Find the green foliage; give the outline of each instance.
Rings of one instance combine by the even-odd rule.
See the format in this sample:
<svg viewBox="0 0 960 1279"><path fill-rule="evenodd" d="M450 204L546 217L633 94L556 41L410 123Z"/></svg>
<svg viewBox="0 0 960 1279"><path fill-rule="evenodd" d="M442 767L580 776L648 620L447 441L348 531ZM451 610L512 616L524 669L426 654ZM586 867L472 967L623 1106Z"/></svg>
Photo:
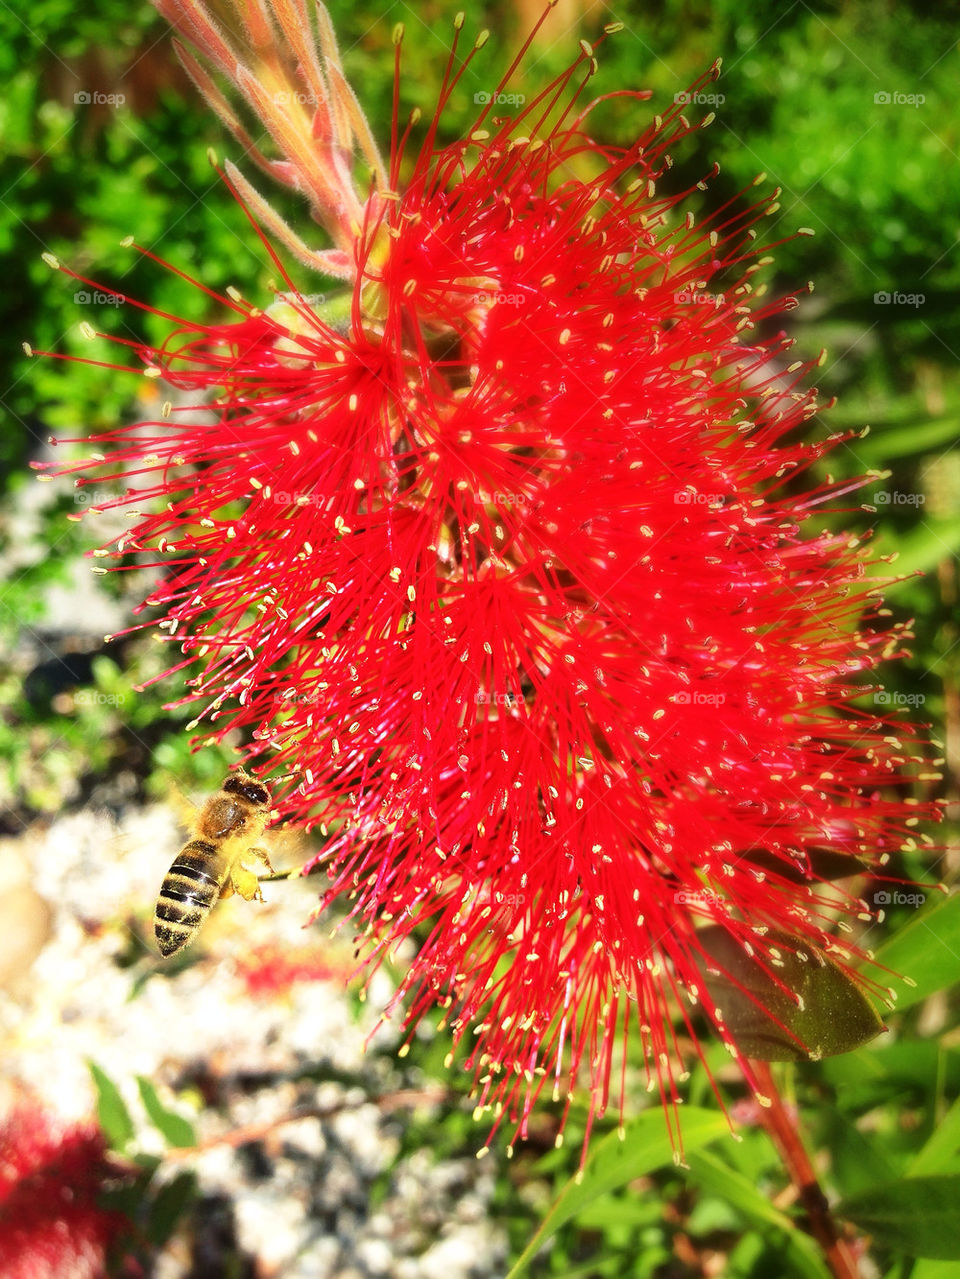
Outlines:
<svg viewBox="0 0 960 1279"><path fill-rule="evenodd" d="M905 983L898 983L897 1006L901 1012L939 991L955 986L960 980L960 894L954 894L917 912L912 920L892 935L877 953L877 961L909 980Z"/></svg>
<svg viewBox="0 0 960 1279"><path fill-rule="evenodd" d="M127 1153L134 1142L137 1132L137 1126L117 1084L96 1062L88 1062L97 1097L97 1114L101 1129L110 1149L119 1153ZM147 1119L160 1134L169 1148L190 1147L196 1145L196 1135L193 1125L176 1111L169 1108L162 1100L154 1084L144 1076L136 1076L136 1083L141 1102Z"/></svg>
<svg viewBox="0 0 960 1279"><path fill-rule="evenodd" d="M119 1152L124 1152L134 1136L134 1124L118 1088L105 1072L93 1061L89 1065L97 1095L97 1113L100 1126L110 1148Z"/></svg>
<svg viewBox="0 0 960 1279"><path fill-rule="evenodd" d="M162 1247L173 1235L198 1199L198 1188L196 1175L192 1172L181 1172L160 1186L149 1202L149 1210L147 1214L146 1234L150 1244L156 1249Z"/></svg>
<svg viewBox="0 0 960 1279"><path fill-rule="evenodd" d="M960 1260L960 1175L935 1177L916 1177L874 1187L842 1201L836 1208L837 1215L855 1222L878 1243L884 1244L912 1256Z"/></svg>
<svg viewBox="0 0 960 1279"><path fill-rule="evenodd" d="M192 1124L176 1112L171 1110L163 1104L153 1083L143 1076L137 1076L137 1085L144 1108L150 1120L164 1138L170 1147L190 1147L196 1145L196 1135Z"/></svg>
<svg viewBox="0 0 960 1279"><path fill-rule="evenodd" d="M691 1157L691 1181L705 1190L724 1197L725 1202L737 1213L743 1224L754 1229L762 1236L770 1238L770 1246L777 1252L782 1268L777 1274L795 1276L799 1279L828 1279L829 1272L818 1249L811 1239L799 1230L790 1216L773 1204L751 1174L732 1169L727 1161L709 1151L701 1151Z"/></svg>
<svg viewBox="0 0 960 1279"><path fill-rule="evenodd" d="M912 1177L922 1177L937 1173L960 1172L960 1097L953 1104L945 1116L937 1123L923 1147L910 1162L906 1172Z"/></svg>
<svg viewBox="0 0 960 1279"><path fill-rule="evenodd" d="M131 1160L130 1167L139 1169L124 1185L108 1190L104 1197L104 1206L123 1213L140 1228L142 1239L153 1250L161 1248L184 1222L198 1198L197 1177L191 1170L162 1177L163 1159L139 1150L138 1129L116 1083L100 1066L91 1061L89 1065L97 1096L97 1114L105 1140L112 1151ZM171 1149L193 1146L197 1143L193 1125L164 1104L151 1080L137 1075L136 1083L147 1119L159 1133L165 1145Z"/></svg>
<svg viewBox="0 0 960 1279"><path fill-rule="evenodd" d="M588 1206L661 1166L670 1156L670 1147L666 1135L663 1115L657 1109L641 1115L627 1125L623 1134L611 1133L593 1146L582 1173L568 1183L511 1271L508 1279L521 1275L536 1252L563 1224L582 1214ZM683 1148L689 1152L716 1139L728 1130L722 1115L715 1111L690 1109L683 1111Z"/></svg>

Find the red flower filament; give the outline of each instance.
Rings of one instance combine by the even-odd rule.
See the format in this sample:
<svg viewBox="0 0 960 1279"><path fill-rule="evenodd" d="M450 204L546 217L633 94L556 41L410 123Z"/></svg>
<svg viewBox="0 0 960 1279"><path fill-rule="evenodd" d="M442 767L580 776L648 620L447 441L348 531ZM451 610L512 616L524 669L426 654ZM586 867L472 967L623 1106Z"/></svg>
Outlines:
<svg viewBox="0 0 960 1279"><path fill-rule="evenodd" d="M103 1138L95 1127L85 1125L63 1128L36 1107L20 1104L0 1121L0 1271L6 1279L97 1279L105 1273L108 1251L131 1226L124 1216L101 1206L100 1200L105 1186L118 1177L108 1168ZM132 1259L125 1259L123 1275L141 1274Z"/></svg>

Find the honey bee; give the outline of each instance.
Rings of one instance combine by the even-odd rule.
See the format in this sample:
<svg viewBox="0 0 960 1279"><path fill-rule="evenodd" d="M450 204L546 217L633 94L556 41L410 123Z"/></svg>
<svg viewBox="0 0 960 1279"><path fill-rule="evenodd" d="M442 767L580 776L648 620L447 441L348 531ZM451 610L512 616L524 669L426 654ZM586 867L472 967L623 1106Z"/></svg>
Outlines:
<svg viewBox="0 0 960 1279"><path fill-rule="evenodd" d="M164 958L178 953L195 938L216 900L237 891L245 900L263 900L256 867L274 874L266 850L257 846L270 817L270 793L268 787L241 769L226 778L219 792L207 801L196 818L191 839L183 846L163 880L154 915L154 928L159 951Z"/></svg>

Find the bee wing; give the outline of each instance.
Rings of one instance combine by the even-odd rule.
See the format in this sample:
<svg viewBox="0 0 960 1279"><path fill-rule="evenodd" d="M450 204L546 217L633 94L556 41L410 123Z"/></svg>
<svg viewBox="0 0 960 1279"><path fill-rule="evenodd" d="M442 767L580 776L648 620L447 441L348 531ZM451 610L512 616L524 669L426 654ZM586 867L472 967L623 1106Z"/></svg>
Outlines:
<svg viewBox="0 0 960 1279"><path fill-rule="evenodd" d="M297 827L287 826L268 826L261 842L268 852L271 860L277 868L273 877L280 878L298 875L308 855L308 841L303 831ZM261 878L269 878L266 874Z"/></svg>
<svg viewBox="0 0 960 1279"><path fill-rule="evenodd" d="M200 811L200 806L194 803L179 786L176 782L169 780L167 802L182 826L190 831L195 828Z"/></svg>

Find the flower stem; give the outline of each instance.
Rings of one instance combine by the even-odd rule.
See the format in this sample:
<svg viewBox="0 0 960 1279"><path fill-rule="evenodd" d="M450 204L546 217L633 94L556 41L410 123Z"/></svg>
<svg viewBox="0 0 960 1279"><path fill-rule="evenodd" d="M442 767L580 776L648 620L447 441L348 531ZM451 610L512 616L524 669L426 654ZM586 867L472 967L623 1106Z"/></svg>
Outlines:
<svg viewBox="0 0 960 1279"><path fill-rule="evenodd" d="M769 1100L770 1105L761 1107L761 1121L783 1160L791 1180L807 1213L810 1231L822 1250L832 1275L837 1279L859 1279L860 1270L856 1255L849 1242L843 1239L800 1136L795 1119L788 1113L767 1062L752 1061L751 1065L761 1093Z"/></svg>

